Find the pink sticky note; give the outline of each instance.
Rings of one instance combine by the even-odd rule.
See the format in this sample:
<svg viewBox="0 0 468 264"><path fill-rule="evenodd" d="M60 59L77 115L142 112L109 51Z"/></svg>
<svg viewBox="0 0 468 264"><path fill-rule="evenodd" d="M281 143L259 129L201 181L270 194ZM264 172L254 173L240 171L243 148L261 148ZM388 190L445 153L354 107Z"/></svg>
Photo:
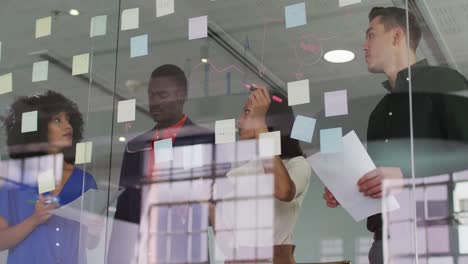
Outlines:
<svg viewBox="0 0 468 264"><path fill-rule="evenodd" d="M208 35L208 16L201 16L199 17L190 18L189 21L189 40L197 39L202 38L206 38Z"/></svg>
<svg viewBox="0 0 468 264"><path fill-rule="evenodd" d="M325 115L326 117L343 115L347 115L348 113L347 90L340 90L338 91L330 92L326 92L324 95L325 109Z"/></svg>

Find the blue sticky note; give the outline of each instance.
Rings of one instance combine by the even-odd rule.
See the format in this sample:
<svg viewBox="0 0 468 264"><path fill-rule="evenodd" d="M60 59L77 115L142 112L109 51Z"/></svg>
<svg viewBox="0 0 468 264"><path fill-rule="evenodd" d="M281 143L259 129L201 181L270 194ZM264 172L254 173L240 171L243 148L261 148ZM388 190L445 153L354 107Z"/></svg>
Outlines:
<svg viewBox="0 0 468 264"><path fill-rule="evenodd" d="M131 58L148 55L148 36L146 33L145 35L135 36L130 39L131 43L130 42L131 49L130 56Z"/></svg>
<svg viewBox="0 0 468 264"><path fill-rule="evenodd" d="M161 140L157 141L154 141L154 146L153 144L154 152L154 159L155 163L159 163L171 161L173 160L173 148L172 139L170 138L168 139Z"/></svg>
<svg viewBox="0 0 468 264"><path fill-rule="evenodd" d="M343 150L342 129L343 128L333 128L329 129L324 129L320 130L320 149L321 153L335 153L342 152Z"/></svg>
<svg viewBox="0 0 468 264"><path fill-rule="evenodd" d="M305 3L300 3L298 4L290 5L285 7L285 12L286 28L290 28L299 26L307 24L306 19L306 12Z"/></svg>
<svg viewBox="0 0 468 264"><path fill-rule="evenodd" d="M291 138L303 141L310 143L312 142L312 138L313 136L316 123L316 119L300 115L298 115L295 120L292 130L291 134Z"/></svg>

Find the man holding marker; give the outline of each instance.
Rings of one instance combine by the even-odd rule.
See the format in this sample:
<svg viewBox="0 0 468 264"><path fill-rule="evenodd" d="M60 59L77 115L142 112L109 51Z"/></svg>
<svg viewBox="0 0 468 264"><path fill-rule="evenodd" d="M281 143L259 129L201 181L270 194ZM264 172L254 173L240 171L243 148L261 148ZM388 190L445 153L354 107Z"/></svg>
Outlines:
<svg viewBox="0 0 468 264"><path fill-rule="evenodd" d="M410 178L412 174L411 159L416 158L413 170L417 176L429 176L458 171L468 167L466 160L468 136L468 120L462 116L468 108L467 99L447 93L468 90L468 82L461 74L449 68L428 66L425 60L417 62L415 52L421 37L421 31L415 16L409 13L406 21L406 10L394 7L374 7L369 14L369 23L363 48L369 73L384 73L388 80L381 85L389 91L374 109L369 119L367 135L368 151L378 168L367 173L358 181L356 187L365 196L380 200L382 196L382 180L387 179ZM368 230L374 233L374 242L369 253L370 264L383 263L382 242L382 214L377 214L368 218L367 225ZM329 207L336 208L339 204L331 192L325 187L324 199ZM414 157L411 156L411 147L410 143L411 129L413 130L414 146ZM412 112L410 112L410 81L412 90ZM409 27L409 32L407 32L407 22Z"/></svg>
<svg viewBox="0 0 468 264"><path fill-rule="evenodd" d="M150 130L128 142L125 151L122 163L120 180L120 184L125 190L118 200L114 226L110 243L108 258L108 263L130 263L130 259L134 256L134 249L125 247L123 242L129 238L119 226L119 223L128 223L139 224L142 211L142 199L141 186L146 181L156 182L158 178L158 171L154 164L155 156L153 144L157 140L172 139L173 147L201 144L214 144L214 134L210 131L193 123L182 111L187 97L187 80L183 71L178 66L165 64L155 69L151 75L148 88L149 112L156 125ZM138 229L133 229L131 236L136 238ZM189 217L184 215L176 214L181 217ZM190 210L181 213L188 214Z"/></svg>

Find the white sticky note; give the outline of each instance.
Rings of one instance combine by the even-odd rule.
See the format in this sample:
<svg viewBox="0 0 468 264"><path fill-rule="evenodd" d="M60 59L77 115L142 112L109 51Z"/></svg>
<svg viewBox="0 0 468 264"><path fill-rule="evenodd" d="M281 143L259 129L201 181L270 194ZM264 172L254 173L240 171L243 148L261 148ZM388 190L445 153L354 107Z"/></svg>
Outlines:
<svg viewBox="0 0 468 264"><path fill-rule="evenodd" d="M259 155L261 158L270 157L277 155L281 155L281 138L280 131L273 131L275 132L261 133L259 136Z"/></svg>
<svg viewBox="0 0 468 264"><path fill-rule="evenodd" d="M107 19L107 15L102 15L98 16L92 17L90 25L90 37L101 36L106 35Z"/></svg>
<svg viewBox="0 0 468 264"><path fill-rule="evenodd" d="M132 99L128 100L120 101L118 103L118 111L117 122L119 123L133 121L135 120L136 104L136 99Z"/></svg>
<svg viewBox="0 0 468 264"><path fill-rule="evenodd" d="M38 174L37 178L39 193L40 194L51 191L55 189L55 177L53 169L49 169Z"/></svg>
<svg viewBox="0 0 468 264"><path fill-rule="evenodd" d="M75 164L81 164L90 163L92 159L92 149L93 143L91 142L81 142L76 144L76 151L75 160Z"/></svg>
<svg viewBox="0 0 468 264"><path fill-rule="evenodd" d="M157 163L161 163L171 161L173 160L173 151L172 138L167 139L155 141L154 141L153 145L154 153L154 162Z"/></svg>
<svg viewBox="0 0 468 264"><path fill-rule="evenodd" d="M48 17L41 18L36 20L36 24L35 37L36 39L42 37L47 36L51 34L51 29L52 17L50 16Z"/></svg>
<svg viewBox="0 0 468 264"><path fill-rule="evenodd" d="M288 94L288 105L290 106L309 103L310 101L309 81L310 80L307 79L303 80L291 82L288 82L287 86Z"/></svg>
<svg viewBox="0 0 468 264"><path fill-rule="evenodd" d="M230 143L235 142L235 119L228 119L224 120L220 120L215 122L215 144L217 144Z"/></svg>
<svg viewBox="0 0 468 264"><path fill-rule="evenodd" d="M72 70L72 74L73 76L76 75L85 74L89 72L89 53L86 53L82 54L73 56Z"/></svg>
<svg viewBox="0 0 468 264"><path fill-rule="evenodd" d="M21 132L24 133L32 132L37 131L37 123L38 111L33 111L29 112L26 112L22 113L21 128Z"/></svg>
<svg viewBox="0 0 468 264"><path fill-rule="evenodd" d="M343 7L355 4L361 3L361 0L339 0L339 7Z"/></svg>
<svg viewBox="0 0 468 264"><path fill-rule="evenodd" d="M148 55L148 33L144 35L136 36L131 38L130 41L130 57L132 58L137 57L144 56Z"/></svg>
<svg viewBox="0 0 468 264"><path fill-rule="evenodd" d="M131 9L126 9L122 11L121 22L121 30L128 30L135 29L139 28L139 8L133 8Z"/></svg>
<svg viewBox="0 0 468 264"><path fill-rule="evenodd" d="M174 13L174 0L156 0L156 17L159 17L167 15Z"/></svg>
<svg viewBox="0 0 468 264"><path fill-rule="evenodd" d="M197 39L202 38L206 38L208 35L208 16L201 16L199 17L190 18L189 21L189 40Z"/></svg>
<svg viewBox="0 0 468 264"><path fill-rule="evenodd" d="M48 79L48 70L49 62L47 61L39 61L41 62L36 62L33 64L32 77L32 82L35 82L44 81Z"/></svg>
<svg viewBox="0 0 468 264"><path fill-rule="evenodd" d="M327 117L343 115L347 115L348 113L348 107L347 90L342 90L338 91L328 92L324 93L325 115Z"/></svg>
<svg viewBox="0 0 468 264"><path fill-rule="evenodd" d="M12 91L12 73L7 73L9 74L0 75L0 95L3 94L8 93Z"/></svg>

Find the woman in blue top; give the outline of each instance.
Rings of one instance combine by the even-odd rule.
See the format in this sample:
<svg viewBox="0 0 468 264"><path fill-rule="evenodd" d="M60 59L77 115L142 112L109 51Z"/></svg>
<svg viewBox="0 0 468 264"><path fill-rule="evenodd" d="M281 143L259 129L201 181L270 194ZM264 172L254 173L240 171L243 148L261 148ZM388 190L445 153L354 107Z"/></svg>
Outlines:
<svg viewBox="0 0 468 264"><path fill-rule="evenodd" d="M49 91L43 94L18 98L11 107L5 122L8 150L11 161L24 162L28 158L63 153L64 160L62 173L60 181L55 190L39 195L37 183L33 185L8 181L8 175L4 176L7 180L0 189L0 251L9 250L8 263L86 263L85 247L91 248L96 246L98 242L98 233L88 229L77 221L72 221L50 214L49 211L71 202L79 197L88 190L97 188L94 177L74 166L75 145L82 139L83 125L83 120L76 104L59 93ZM31 111L37 111L37 130L33 132L21 133L22 114ZM23 174L28 170L21 169Z"/></svg>

